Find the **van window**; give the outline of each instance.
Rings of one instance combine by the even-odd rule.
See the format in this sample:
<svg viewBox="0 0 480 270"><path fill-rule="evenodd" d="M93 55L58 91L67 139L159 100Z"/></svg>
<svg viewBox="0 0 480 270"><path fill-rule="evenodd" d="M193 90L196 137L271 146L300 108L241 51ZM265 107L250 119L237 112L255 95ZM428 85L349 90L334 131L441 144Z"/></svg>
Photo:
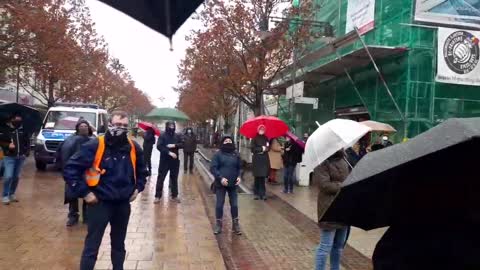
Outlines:
<svg viewBox="0 0 480 270"><path fill-rule="evenodd" d="M44 129L67 130L75 130L76 125L79 120L83 119L89 122L92 127L94 127L96 122L96 113L85 112L65 111L49 111L44 123L43 127Z"/></svg>
<svg viewBox="0 0 480 270"><path fill-rule="evenodd" d="M108 127L108 122L107 115L102 113L102 114L99 115L99 119L98 132L99 134L103 134L107 131Z"/></svg>

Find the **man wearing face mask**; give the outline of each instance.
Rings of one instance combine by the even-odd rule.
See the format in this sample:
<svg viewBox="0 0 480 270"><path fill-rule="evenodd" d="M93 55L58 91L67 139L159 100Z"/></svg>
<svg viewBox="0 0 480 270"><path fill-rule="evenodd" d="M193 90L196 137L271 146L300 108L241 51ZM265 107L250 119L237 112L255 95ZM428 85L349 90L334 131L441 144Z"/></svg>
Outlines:
<svg viewBox="0 0 480 270"><path fill-rule="evenodd" d="M160 202L163 192L164 181L168 171L170 173L171 197L172 201L179 203L178 194L178 177L180 165L179 156L179 149L183 148L183 144L181 136L175 133L176 129L175 121L170 121L166 123L166 130L160 137L157 142L157 148L161 154L156 187L156 191L154 203L157 204Z"/></svg>
<svg viewBox="0 0 480 270"><path fill-rule="evenodd" d="M125 112L117 111L112 113L107 133L83 145L68 161L64 169L64 177L69 189L77 196L84 199L88 205L88 233L86 237L79 270L93 270L97 259L99 249L106 227L110 223L111 233L111 259L114 270L122 270L126 254L125 247L125 239L131 210L130 203L135 200L138 194L144 190L147 173L142 148L127 136L129 123L128 116Z"/></svg>
<svg viewBox="0 0 480 270"><path fill-rule="evenodd" d="M193 133L193 129L189 127L188 129L187 127L184 137L184 146L183 150L184 156L184 173L187 173L187 168L191 174L192 173L194 164L194 156L197 146L197 142L195 134Z"/></svg>
<svg viewBox="0 0 480 270"><path fill-rule="evenodd" d="M87 120L79 120L76 126L76 132L71 136L67 138L60 149L61 164L63 168L70 158L78 151L79 151L81 146L90 140L93 136L93 130ZM78 223L79 215L79 205L78 198L72 195L68 188L66 184L65 191L65 199L64 203L69 205L69 209L68 218L66 226L69 227L74 225ZM86 223L87 219L86 210L86 204L84 200L82 207L83 218L83 222Z"/></svg>
<svg viewBox="0 0 480 270"><path fill-rule="evenodd" d="M20 173L26 158L30 152L30 135L25 132L22 125L22 116L19 114L14 114L9 121L0 131L0 143L5 157L3 161L4 167L4 183L2 203L8 205L12 202L19 202L15 194L18 185Z"/></svg>

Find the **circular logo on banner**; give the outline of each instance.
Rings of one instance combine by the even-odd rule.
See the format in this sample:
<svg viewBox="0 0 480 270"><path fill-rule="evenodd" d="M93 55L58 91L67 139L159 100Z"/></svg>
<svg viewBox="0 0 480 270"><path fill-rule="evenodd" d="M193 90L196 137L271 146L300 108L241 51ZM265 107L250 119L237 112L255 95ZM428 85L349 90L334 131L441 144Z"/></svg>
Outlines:
<svg viewBox="0 0 480 270"><path fill-rule="evenodd" d="M461 74L467 74L473 71L479 63L480 56L479 54L480 52L479 39L472 34L466 31L458 31L451 34L446 40L444 46L444 57L447 64L450 69L456 73Z"/></svg>

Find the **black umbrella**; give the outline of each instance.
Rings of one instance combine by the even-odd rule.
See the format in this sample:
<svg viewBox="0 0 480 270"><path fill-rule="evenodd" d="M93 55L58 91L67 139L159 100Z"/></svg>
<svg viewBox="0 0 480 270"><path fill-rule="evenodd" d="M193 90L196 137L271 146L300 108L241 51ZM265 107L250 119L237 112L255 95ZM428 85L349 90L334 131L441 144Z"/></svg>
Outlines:
<svg viewBox="0 0 480 270"><path fill-rule="evenodd" d="M5 103L0 105L0 118L2 123L6 122L9 118L15 114L21 114L23 121L23 128L27 133L32 134L39 130L41 126L42 122L41 116L40 112L33 108L16 103Z"/></svg>
<svg viewBox="0 0 480 270"><path fill-rule="evenodd" d="M478 176L480 165L480 118L451 119L405 143L392 146L376 152L369 153L359 162L345 182L340 193L329 209L322 218L323 221L333 221L340 222L368 230L388 226L416 226L456 222L468 224L480 224L480 197L478 193L480 189L480 183Z"/></svg>
<svg viewBox="0 0 480 270"><path fill-rule="evenodd" d="M192 14L204 0L99 0L122 12L158 32L170 38L173 36L173 35Z"/></svg>

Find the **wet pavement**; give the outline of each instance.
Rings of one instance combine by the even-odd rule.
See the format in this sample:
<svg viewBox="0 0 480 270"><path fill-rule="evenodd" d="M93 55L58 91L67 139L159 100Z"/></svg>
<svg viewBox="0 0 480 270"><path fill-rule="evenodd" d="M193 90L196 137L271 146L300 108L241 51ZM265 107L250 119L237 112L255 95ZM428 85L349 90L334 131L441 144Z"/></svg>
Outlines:
<svg viewBox="0 0 480 270"><path fill-rule="evenodd" d="M251 194L239 194L240 220L244 234L240 236L232 235L228 201L225 206L225 232L218 236L213 235L214 210L215 198L209 191L207 181L199 175L204 171L199 167L194 175L179 175L181 204L170 202L166 193L159 205L153 204L156 175L149 181L145 190L132 205L132 214L129 225L126 242L127 256L124 269L176 269L180 270L213 269L281 269L313 269L315 249L319 241L319 229L315 222L308 214L310 204L304 204L306 211L298 211L299 203L292 203L291 198L283 198L275 192L278 187L269 186L270 198L267 202L254 201ZM87 227L81 224L71 228L65 227L67 208L63 203L64 183L59 171L35 172L33 161L29 160L26 164L18 190L19 202L6 206L0 205L0 269L78 269L79 262ZM372 270L370 259L349 245L342 261L342 269ZM109 239L109 232L107 228L95 269L111 269ZM153 164L154 168L158 166L158 152L154 150ZM168 181L165 181L164 193L168 192Z"/></svg>
<svg viewBox="0 0 480 270"><path fill-rule="evenodd" d="M28 160L22 175L17 194L20 202L8 206L0 205L0 269L32 270L36 269L43 270L78 269L80 257L86 232L86 225L80 225L70 228L66 227L67 206L63 205L64 184L59 172L52 171L44 172L36 172L32 160ZM225 265L216 240L212 233L211 225L207 217L199 191L192 182L197 181L195 176L180 174L181 204L169 202L168 196L163 196L163 201L157 205L153 204L155 178L147 185L146 189L132 205L132 211L126 241L127 256L124 269L176 269L180 270L207 269L224 270ZM109 239L109 233L107 228L95 269L111 269ZM158 166L158 151L154 160L154 166Z"/></svg>

